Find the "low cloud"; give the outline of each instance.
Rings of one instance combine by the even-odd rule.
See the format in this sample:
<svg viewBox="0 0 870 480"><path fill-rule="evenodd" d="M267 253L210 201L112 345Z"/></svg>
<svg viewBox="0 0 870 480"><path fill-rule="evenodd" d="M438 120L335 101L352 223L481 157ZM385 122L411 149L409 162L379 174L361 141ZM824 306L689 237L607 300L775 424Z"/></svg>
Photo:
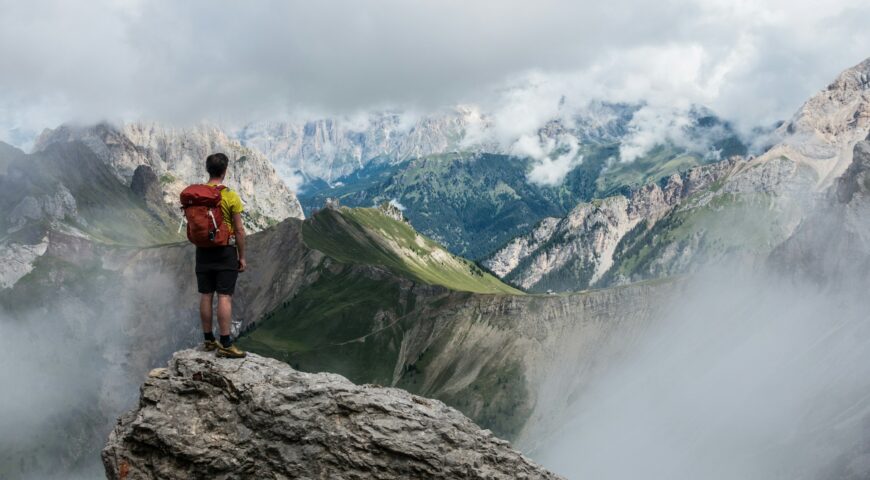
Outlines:
<svg viewBox="0 0 870 480"><path fill-rule="evenodd" d="M532 168L529 172L527 178L531 183L543 186L555 186L561 184L567 174L582 162L582 156L578 155L579 143L575 137L570 135L562 135L555 139L551 138L542 138L524 135L514 144L512 152L517 155L532 158L534 162Z"/></svg>
<svg viewBox="0 0 870 480"><path fill-rule="evenodd" d="M0 56L5 70L0 82L0 139L24 145L40 130L64 121L139 120L185 123L203 120L242 123L298 112L332 115L389 108L427 112L449 105L476 104L496 113L493 122L500 138L518 138L558 113L560 97L579 105L589 98L674 106L676 99L705 105L746 129L788 117L804 99L827 84L836 73L869 55L870 33L857 19L870 16L867 2L839 0L826 3L823 13L810 0L736 3L717 0L668 0L646 3L622 0L604 3L555 1L407 2L396 0L311 2L266 0L255 4L225 1L135 1L99 0L76 5L60 0L33 2L0 0Z"/></svg>
<svg viewBox="0 0 870 480"><path fill-rule="evenodd" d="M624 162L630 162L646 154L655 146L668 142L680 143L679 140L683 138L685 130L692 124L688 113L669 108L659 109L644 107L636 111L629 124L629 133L622 142L619 150L620 160Z"/></svg>
<svg viewBox="0 0 870 480"><path fill-rule="evenodd" d="M545 465L571 478L671 480L675 479L866 478L866 428L870 406L870 353L865 309L860 288L831 292L812 284L793 283L782 277L719 271L693 278L692 285L671 301L660 324L649 330L623 363L584 386L584 396L561 421L562 429L535 457Z"/></svg>
<svg viewBox="0 0 870 480"><path fill-rule="evenodd" d="M297 193L301 191L306 181L305 177L298 171L291 171L293 172L288 172L281 175L281 179L285 182L290 190Z"/></svg>
<svg viewBox="0 0 870 480"><path fill-rule="evenodd" d="M391 199L388 203L401 211L405 211L406 207L397 200L395 199Z"/></svg>

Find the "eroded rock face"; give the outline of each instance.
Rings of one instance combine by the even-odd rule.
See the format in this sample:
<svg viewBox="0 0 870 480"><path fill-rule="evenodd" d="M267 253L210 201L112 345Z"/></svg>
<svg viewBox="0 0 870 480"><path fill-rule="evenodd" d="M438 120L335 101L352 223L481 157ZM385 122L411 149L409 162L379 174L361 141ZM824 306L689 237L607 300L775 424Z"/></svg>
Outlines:
<svg viewBox="0 0 870 480"><path fill-rule="evenodd" d="M248 214L245 219L248 230L253 232L290 217L302 219L304 215L295 194L279 177L271 163L262 153L245 147L230 138L217 126L202 124L187 128L173 128L154 123L133 123L117 126L104 123L86 127L63 125L54 130L46 130L37 140L33 150L43 151L53 144L75 141L82 142L113 170L116 176L126 184L132 184L136 170L143 165L148 166L159 180L151 184L159 188L163 203L171 207L176 218L180 218L180 210L176 208L181 190L190 184L205 181L204 160L210 153L223 152L231 159L225 183L239 194Z"/></svg>
<svg viewBox="0 0 870 480"><path fill-rule="evenodd" d="M27 195L9 213L8 221L10 225L8 231L16 231L33 221L55 222L67 218L78 219L77 202L68 189L62 184L58 184L56 192L35 196Z"/></svg>
<svg viewBox="0 0 870 480"><path fill-rule="evenodd" d="M148 203L157 203L162 201L162 191L159 185L159 180L153 169L147 165L139 165L134 171L131 181L130 188L136 195Z"/></svg>
<svg viewBox="0 0 870 480"><path fill-rule="evenodd" d="M536 465L486 430L481 429L457 411L438 401L418 397L401 390L370 385L357 386L339 375L301 373L278 361L252 355L243 360L218 359L211 353L185 349L175 354L168 367L152 371L142 387L139 407L121 417L101 455L109 479L157 478L168 479L217 478L355 478L408 479L412 478L519 479L560 478Z"/></svg>
<svg viewBox="0 0 870 480"><path fill-rule="evenodd" d="M629 197L619 195L578 205L563 219L544 219L531 233L516 238L483 263L502 278L523 288L541 291L550 288L557 290L580 289L595 285L615 263L617 247L622 239L637 227L649 228L686 199L709 187L732 171L741 160L735 159L693 168L681 174L673 174L661 184L649 183L634 190Z"/></svg>

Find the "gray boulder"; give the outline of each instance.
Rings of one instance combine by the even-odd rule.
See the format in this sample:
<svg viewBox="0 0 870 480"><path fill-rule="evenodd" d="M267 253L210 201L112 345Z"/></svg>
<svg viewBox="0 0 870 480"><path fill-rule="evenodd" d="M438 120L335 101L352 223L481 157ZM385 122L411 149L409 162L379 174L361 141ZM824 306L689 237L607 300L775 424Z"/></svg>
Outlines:
<svg viewBox="0 0 870 480"><path fill-rule="evenodd" d="M281 478L378 479L535 479L560 478L531 462L509 445L442 402L419 397L401 390L370 385L358 386L336 374L299 372L281 362L251 354L244 360L218 359L211 353L185 349L175 354L167 367L153 370L144 383L138 407L120 418L101 456L109 479Z"/></svg>

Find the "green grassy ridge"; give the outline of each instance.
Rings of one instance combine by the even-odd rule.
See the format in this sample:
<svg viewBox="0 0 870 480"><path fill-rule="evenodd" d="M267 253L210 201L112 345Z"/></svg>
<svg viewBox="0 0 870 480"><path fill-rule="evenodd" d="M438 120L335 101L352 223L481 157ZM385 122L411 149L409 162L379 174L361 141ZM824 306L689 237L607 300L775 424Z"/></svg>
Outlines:
<svg viewBox="0 0 870 480"><path fill-rule="evenodd" d="M443 286L453 290L481 293L522 294L522 292L507 285L468 260L452 255L435 242L417 233L410 225L390 218L374 208L343 208L339 210L327 208L316 213L303 224L303 238L308 247L318 250L343 263L376 265L385 267L394 273L422 283Z"/></svg>
<svg viewBox="0 0 870 480"><path fill-rule="evenodd" d="M504 284L469 261L450 254L436 242L419 234L407 223L395 220L372 208L331 208L318 211L302 223L302 236L307 247L324 253L327 257L311 274L314 279L259 322L256 328L238 340L241 348L283 361L300 370L313 372L326 371L341 374L356 383L393 384L397 366L402 363L402 344L408 334L420 341L436 334L435 326L444 315L478 294L517 295L523 293ZM440 399L459 409L484 426L507 438L513 438L525 422L530 410L527 399L526 382L521 366L514 360L507 369L501 359L488 360L482 369L483 375L458 393L444 384L450 377L432 370L427 362L445 348L452 337L449 330L440 332L434 344L399 372L398 386L414 393ZM409 289L409 281L446 287L442 289ZM428 375L439 377L428 383L432 386L424 391L422 379ZM383 268L370 270L369 265Z"/></svg>
<svg viewBox="0 0 870 480"><path fill-rule="evenodd" d="M381 312L388 312L397 318L404 315L415 306L402 301L402 293L397 280L372 278L346 265L337 272L324 268L318 279L276 310L252 332L238 340L241 346L259 354L282 360L301 370L312 371L328 371L340 374L357 383L391 384L392 367L396 362L402 327L407 325L394 325L379 331L373 338L362 341L353 341L385 326L378 325L376 319Z"/></svg>
<svg viewBox="0 0 870 480"><path fill-rule="evenodd" d="M435 329L440 319L465 303L476 294L444 290L437 292L408 290L398 277L378 274L351 264L323 264L319 270L317 280L286 301L255 329L237 341L241 348L283 361L300 370L312 372L327 371L340 374L356 383L393 384L396 365L401 363L401 344L408 334L420 341L437 334L435 341L400 371L397 386L410 392L441 400L458 409L486 428L505 438L514 438L531 412L522 365L510 358L487 359L479 376L467 387L457 391L448 385L456 360L444 369L435 371L430 363L454 341L453 328ZM433 377L428 388L423 387L426 377Z"/></svg>

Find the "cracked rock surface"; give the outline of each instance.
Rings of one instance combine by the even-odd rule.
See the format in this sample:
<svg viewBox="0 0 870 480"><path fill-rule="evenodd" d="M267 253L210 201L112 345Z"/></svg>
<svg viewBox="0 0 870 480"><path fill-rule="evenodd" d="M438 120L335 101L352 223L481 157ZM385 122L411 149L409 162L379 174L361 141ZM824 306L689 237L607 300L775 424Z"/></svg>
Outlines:
<svg viewBox="0 0 870 480"><path fill-rule="evenodd" d="M244 360L220 359L212 353L186 349L173 355L168 367L152 370L142 387L139 406L119 419L102 454L108 479L158 478L163 479L215 478L406 479L414 478L475 479L551 479L560 478L538 466L487 430L482 430L462 414L439 401L422 398L397 389L368 385L357 386L339 375L324 373L313 374L296 371L282 362L250 354Z"/></svg>

